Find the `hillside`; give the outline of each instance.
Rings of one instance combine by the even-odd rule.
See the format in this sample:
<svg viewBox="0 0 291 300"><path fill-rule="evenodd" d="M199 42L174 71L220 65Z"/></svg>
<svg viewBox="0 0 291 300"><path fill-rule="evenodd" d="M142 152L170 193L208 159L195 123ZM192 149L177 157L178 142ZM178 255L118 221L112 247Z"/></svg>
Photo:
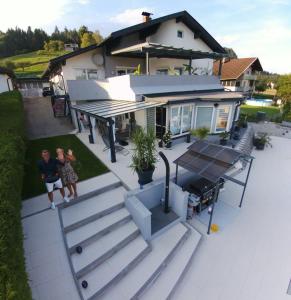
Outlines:
<svg viewBox="0 0 291 300"><path fill-rule="evenodd" d="M43 72L47 66L49 60L61 55L67 53L66 51L49 53L50 52L40 51L36 51L28 53L14 56L4 58L0 58L0 66L3 61L10 61L16 64L20 62L26 62L30 64L30 66L29 67L25 67L23 72L23 68L16 68L14 71L17 77L31 77L40 76Z"/></svg>

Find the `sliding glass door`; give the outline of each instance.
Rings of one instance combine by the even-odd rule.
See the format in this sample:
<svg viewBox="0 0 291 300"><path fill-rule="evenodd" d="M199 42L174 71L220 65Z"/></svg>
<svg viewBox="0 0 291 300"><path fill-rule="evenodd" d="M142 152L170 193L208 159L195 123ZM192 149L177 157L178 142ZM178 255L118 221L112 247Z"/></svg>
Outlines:
<svg viewBox="0 0 291 300"><path fill-rule="evenodd" d="M192 105L182 105L180 106L175 106L171 107L170 122L170 130L172 134L173 135L177 135L185 133L190 131L191 127L192 111Z"/></svg>
<svg viewBox="0 0 291 300"><path fill-rule="evenodd" d="M196 124L195 128L207 127L211 132L212 119L213 117L213 107L199 106L196 109Z"/></svg>
<svg viewBox="0 0 291 300"><path fill-rule="evenodd" d="M230 106L219 106L217 110L216 125L216 132L222 132L227 130L228 121L229 117L230 110Z"/></svg>

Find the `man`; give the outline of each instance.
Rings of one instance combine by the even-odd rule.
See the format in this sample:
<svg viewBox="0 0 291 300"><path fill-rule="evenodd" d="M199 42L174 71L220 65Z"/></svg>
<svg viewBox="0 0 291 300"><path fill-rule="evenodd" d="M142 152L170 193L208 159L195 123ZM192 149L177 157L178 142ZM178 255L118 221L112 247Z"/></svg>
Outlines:
<svg viewBox="0 0 291 300"><path fill-rule="evenodd" d="M60 178L58 172L58 167L57 169L58 164L62 164L56 159L50 158L50 154L48 150L43 150L41 154L42 158L42 160L38 162L38 166L41 173L41 177L44 181L47 189L48 195L49 200L51 204L51 209L55 210L55 204L53 200L53 191L55 188L60 189L60 192L65 202L69 202L70 200L65 196L65 192Z"/></svg>

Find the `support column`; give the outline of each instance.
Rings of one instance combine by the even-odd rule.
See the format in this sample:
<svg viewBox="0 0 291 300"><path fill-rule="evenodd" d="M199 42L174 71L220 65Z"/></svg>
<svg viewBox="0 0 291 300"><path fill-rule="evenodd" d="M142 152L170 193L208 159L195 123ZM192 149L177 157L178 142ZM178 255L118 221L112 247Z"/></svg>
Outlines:
<svg viewBox="0 0 291 300"><path fill-rule="evenodd" d="M81 133L82 131L82 130L78 114L77 110L74 110L75 114L72 115L74 116L73 120L73 122L75 118L75 122L77 123L78 132Z"/></svg>
<svg viewBox="0 0 291 300"><path fill-rule="evenodd" d="M178 178L178 162L176 165L176 169L175 180L175 184L177 184Z"/></svg>
<svg viewBox="0 0 291 300"><path fill-rule="evenodd" d="M245 192L249 177L250 171L252 166L253 160L253 159L252 157L250 162L248 171L244 187L242 195L239 206L241 208Z"/></svg>
<svg viewBox="0 0 291 300"><path fill-rule="evenodd" d="M218 75L220 78L222 71L222 59L219 60L219 66Z"/></svg>
<svg viewBox="0 0 291 300"><path fill-rule="evenodd" d="M188 72L190 76L192 73L192 57L190 57L189 62L189 69Z"/></svg>
<svg viewBox="0 0 291 300"><path fill-rule="evenodd" d="M114 121L110 118L108 121L109 125L108 123L109 137L110 148L111 158L111 162L114 163L116 162L116 155L114 139Z"/></svg>
<svg viewBox="0 0 291 300"><path fill-rule="evenodd" d="M149 66L149 53L147 50L146 55L146 75L150 75Z"/></svg>
<svg viewBox="0 0 291 300"><path fill-rule="evenodd" d="M91 124L90 128L91 126L90 130L92 137L93 144L94 143L96 143L96 133L95 128L96 124L96 120L95 118L90 116L89 119L90 117L90 124Z"/></svg>
<svg viewBox="0 0 291 300"><path fill-rule="evenodd" d="M209 221L207 233L209 236L211 227L213 215L215 204L216 200L217 202L219 187L219 180L216 184L215 191L215 193L211 207L211 209Z"/></svg>

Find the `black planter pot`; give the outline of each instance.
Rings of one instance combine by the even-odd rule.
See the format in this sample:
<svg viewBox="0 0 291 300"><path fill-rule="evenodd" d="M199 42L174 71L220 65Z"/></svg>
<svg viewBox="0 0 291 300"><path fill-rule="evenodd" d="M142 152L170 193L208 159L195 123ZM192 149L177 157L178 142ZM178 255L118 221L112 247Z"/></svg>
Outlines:
<svg viewBox="0 0 291 300"><path fill-rule="evenodd" d="M227 145L227 140L225 139L220 139L220 145L224 145L223 146Z"/></svg>
<svg viewBox="0 0 291 300"><path fill-rule="evenodd" d="M189 133L186 137L186 142L189 143L191 142L191 136Z"/></svg>
<svg viewBox="0 0 291 300"><path fill-rule="evenodd" d="M240 128L237 124L234 128L235 133L236 132L239 132L240 130Z"/></svg>
<svg viewBox="0 0 291 300"><path fill-rule="evenodd" d="M242 125L243 128L247 128L248 127L248 123L246 122L245 121Z"/></svg>
<svg viewBox="0 0 291 300"><path fill-rule="evenodd" d="M161 149L163 146L163 141L161 139L158 143L158 145Z"/></svg>
<svg viewBox="0 0 291 300"><path fill-rule="evenodd" d="M265 144L261 143L256 143L256 149L259 150L264 150L265 146Z"/></svg>
<svg viewBox="0 0 291 300"><path fill-rule="evenodd" d="M139 171L137 171L138 177L139 178L138 182L140 185L144 185L148 183L152 182L152 178L153 174L155 168L153 168L151 169Z"/></svg>
<svg viewBox="0 0 291 300"><path fill-rule="evenodd" d="M239 140L240 136L238 132L235 132L233 135L233 139L235 140Z"/></svg>
<svg viewBox="0 0 291 300"><path fill-rule="evenodd" d="M172 144L172 142L168 142L166 145L166 148L171 148Z"/></svg>

